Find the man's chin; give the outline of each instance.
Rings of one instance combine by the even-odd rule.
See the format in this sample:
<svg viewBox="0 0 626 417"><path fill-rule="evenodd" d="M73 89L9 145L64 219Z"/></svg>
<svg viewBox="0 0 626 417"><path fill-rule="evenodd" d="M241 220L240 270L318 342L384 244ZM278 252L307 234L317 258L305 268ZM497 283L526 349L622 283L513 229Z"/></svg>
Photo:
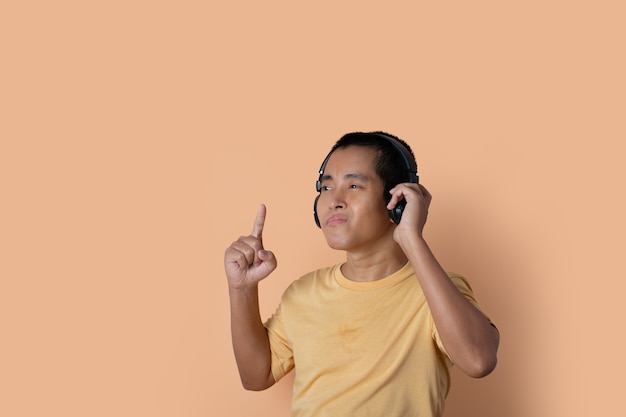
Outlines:
<svg viewBox="0 0 626 417"><path fill-rule="evenodd" d="M346 250L348 246L346 242L331 238L332 237L326 236L327 245L332 249L335 250Z"/></svg>

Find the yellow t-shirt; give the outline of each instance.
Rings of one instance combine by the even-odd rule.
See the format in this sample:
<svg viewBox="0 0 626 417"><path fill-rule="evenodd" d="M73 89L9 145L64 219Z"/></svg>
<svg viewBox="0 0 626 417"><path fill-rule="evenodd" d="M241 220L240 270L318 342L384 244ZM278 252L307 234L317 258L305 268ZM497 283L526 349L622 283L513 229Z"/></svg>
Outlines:
<svg viewBox="0 0 626 417"><path fill-rule="evenodd" d="M293 282L285 292L276 313L266 322L272 353L272 374L277 381L295 367L292 407L292 417L406 417L410 416L437 417L442 414L450 383L449 369L452 365L443 347L421 288L411 266L408 262L402 269L384 279L372 282L354 282L344 277L338 265L312 272ZM478 308L470 285L460 274L447 273L459 290Z"/></svg>

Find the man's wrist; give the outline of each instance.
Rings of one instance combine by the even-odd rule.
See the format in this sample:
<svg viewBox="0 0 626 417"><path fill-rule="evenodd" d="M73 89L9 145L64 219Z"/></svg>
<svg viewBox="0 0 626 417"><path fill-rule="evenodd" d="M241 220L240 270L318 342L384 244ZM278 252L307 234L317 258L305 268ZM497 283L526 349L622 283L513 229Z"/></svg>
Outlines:
<svg viewBox="0 0 626 417"><path fill-rule="evenodd" d="M233 286L229 284L229 294L237 296L239 296L254 295L258 293L258 281L257 283L246 285L237 286Z"/></svg>
<svg viewBox="0 0 626 417"><path fill-rule="evenodd" d="M428 246L421 232L415 232L411 233L403 233L398 236L398 243L402 248L404 250L413 250L417 249L421 247L426 247Z"/></svg>

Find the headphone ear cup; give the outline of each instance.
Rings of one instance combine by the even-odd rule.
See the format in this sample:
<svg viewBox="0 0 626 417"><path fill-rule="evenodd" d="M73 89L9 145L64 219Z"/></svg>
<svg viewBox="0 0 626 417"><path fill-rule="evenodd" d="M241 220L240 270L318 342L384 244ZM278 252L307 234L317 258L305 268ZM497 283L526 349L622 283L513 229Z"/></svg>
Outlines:
<svg viewBox="0 0 626 417"><path fill-rule="evenodd" d="M318 228L321 228L321 226L319 218L317 212L317 203L320 196L319 194L315 199L314 202L313 210L314 212L314 219L316 224Z"/></svg>
<svg viewBox="0 0 626 417"><path fill-rule="evenodd" d="M398 202L394 208L388 211L389 216L391 219L395 224L399 224L401 219L404 208L406 204L406 200L401 200L403 201Z"/></svg>

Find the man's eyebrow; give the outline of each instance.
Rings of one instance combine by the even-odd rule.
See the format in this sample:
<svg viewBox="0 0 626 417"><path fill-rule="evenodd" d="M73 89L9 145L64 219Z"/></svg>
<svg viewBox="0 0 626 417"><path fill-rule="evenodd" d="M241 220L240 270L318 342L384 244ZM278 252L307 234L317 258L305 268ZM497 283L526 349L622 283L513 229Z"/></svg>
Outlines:
<svg viewBox="0 0 626 417"><path fill-rule="evenodd" d="M370 179L370 177L360 173L349 173L344 176L345 179L356 179L364 181L369 181Z"/></svg>
<svg viewBox="0 0 626 417"><path fill-rule="evenodd" d="M345 175L344 174L344 179L355 179L363 181L370 181L370 177L360 173L349 173ZM332 175L326 174L324 174L321 179L322 181L331 180L333 179Z"/></svg>

